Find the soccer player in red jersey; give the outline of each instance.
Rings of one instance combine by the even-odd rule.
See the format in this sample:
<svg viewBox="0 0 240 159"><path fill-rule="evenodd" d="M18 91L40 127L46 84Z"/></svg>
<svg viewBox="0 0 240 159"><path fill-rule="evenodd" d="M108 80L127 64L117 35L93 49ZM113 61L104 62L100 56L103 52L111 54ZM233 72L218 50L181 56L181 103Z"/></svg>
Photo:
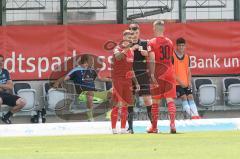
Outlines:
<svg viewBox="0 0 240 159"><path fill-rule="evenodd" d="M150 53L155 60L154 61L156 62L150 62L150 68L151 78L154 83L155 83L155 87L151 90L153 100L152 111L152 127L147 131L150 133L158 133L157 124L159 114L159 110L158 106L162 99L165 98L166 100L169 114L170 124L170 132L172 133L176 133L175 122L176 111L176 107L174 102L174 98L176 98L176 83L173 64L172 65L173 49L173 45L172 41L163 35L164 23L163 21L158 20L153 23L153 29L155 37L149 41L149 50L152 52Z"/></svg>
<svg viewBox="0 0 240 159"><path fill-rule="evenodd" d="M126 123L128 115L128 106L133 104L132 83L132 79L134 76L134 72L132 71L133 65L132 67L133 59L133 52L131 48L131 44L132 32L129 30L125 30L123 33L123 40L114 50L112 69L113 94L113 106L111 114L111 121L113 134L117 134L116 125L118 117L118 109L121 108L121 134L128 133L125 127L126 127ZM136 78L134 81L136 85L138 91L140 86L137 83Z"/></svg>

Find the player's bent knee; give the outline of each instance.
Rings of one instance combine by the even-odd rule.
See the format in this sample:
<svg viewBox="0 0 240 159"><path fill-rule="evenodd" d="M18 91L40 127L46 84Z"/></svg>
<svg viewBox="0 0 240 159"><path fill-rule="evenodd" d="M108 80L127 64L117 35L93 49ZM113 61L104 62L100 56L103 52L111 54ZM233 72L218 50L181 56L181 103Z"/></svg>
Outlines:
<svg viewBox="0 0 240 159"><path fill-rule="evenodd" d="M187 97L188 100L193 100L193 95L191 94L190 93Z"/></svg>
<svg viewBox="0 0 240 159"><path fill-rule="evenodd" d="M117 101L119 102L113 101L113 105L117 107L121 107L123 104L124 103Z"/></svg>
<svg viewBox="0 0 240 159"><path fill-rule="evenodd" d="M172 102L174 102L174 99L172 98L166 98L167 103Z"/></svg>
<svg viewBox="0 0 240 159"><path fill-rule="evenodd" d="M186 95L182 95L180 98L183 100L187 100L187 96Z"/></svg>
<svg viewBox="0 0 240 159"><path fill-rule="evenodd" d="M152 99L152 103L155 104L159 104L160 100L158 99Z"/></svg>
<svg viewBox="0 0 240 159"><path fill-rule="evenodd" d="M151 100L149 101L145 101L144 104L146 106L151 106L153 104Z"/></svg>
<svg viewBox="0 0 240 159"><path fill-rule="evenodd" d="M26 100L22 98L20 98L16 101L16 105L20 108L23 108L26 104Z"/></svg>
<svg viewBox="0 0 240 159"><path fill-rule="evenodd" d="M89 95L87 95L87 100L93 100L93 96Z"/></svg>
<svg viewBox="0 0 240 159"><path fill-rule="evenodd" d="M143 97L140 98L143 98L143 102L144 106L149 106L153 104L151 96L147 96Z"/></svg>

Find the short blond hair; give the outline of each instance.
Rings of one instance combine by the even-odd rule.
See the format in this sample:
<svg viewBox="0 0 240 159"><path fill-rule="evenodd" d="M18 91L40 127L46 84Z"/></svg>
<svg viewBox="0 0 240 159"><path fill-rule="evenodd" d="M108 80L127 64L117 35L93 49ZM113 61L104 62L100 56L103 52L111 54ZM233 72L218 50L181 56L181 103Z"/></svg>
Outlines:
<svg viewBox="0 0 240 159"><path fill-rule="evenodd" d="M155 20L153 23L154 26L164 26L164 21L162 20Z"/></svg>
<svg viewBox="0 0 240 159"><path fill-rule="evenodd" d="M155 28L155 30L159 32L159 31L162 32L164 27L164 21L161 20L157 20L153 22L153 24Z"/></svg>

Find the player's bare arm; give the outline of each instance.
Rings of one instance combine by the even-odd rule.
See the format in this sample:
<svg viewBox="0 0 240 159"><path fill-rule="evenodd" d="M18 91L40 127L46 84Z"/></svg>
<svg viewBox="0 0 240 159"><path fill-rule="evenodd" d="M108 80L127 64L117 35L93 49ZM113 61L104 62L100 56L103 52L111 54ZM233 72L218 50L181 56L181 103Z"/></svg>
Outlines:
<svg viewBox="0 0 240 159"><path fill-rule="evenodd" d="M141 50L141 55L147 57L149 54L147 50Z"/></svg>
<svg viewBox="0 0 240 159"><path fill-rule="evenodd" d="M155 75L155 55L153 51L150 51L149 54L149 70L151 82L155 85L157 85L157 83L154 73Z"/></svg>
<svg viewBox="0 0 240 159"><path fill-rule="evenodd" d="M99 75L97 76L98 80L105 82L112 82L112 79L108 77L102 77Z"/></svg>
<svg viewBox="0 0 240 159"><path fill-rule="evenodd" d="M3 90L12 90L13 88L13 84L12 80L8 80L6 84L0 84L0 89Z"/></svg>
<svg viewBox="0 0 240 159"><path fill-rule="evenodd" d="M64 77L64 81L66 81L70 80L71 77L68 75Z"/></svg>
<svg viewBox="0 0 240 159"><path fill-rule="evenodd" d="M188 85L189 88L193 86L191 86L192 77L191 70L192 69L188 68L189 74L188 75L189 87Z"/></svg>
<svg viewBox="0 0 240 159"><path fill-rule="evenodd" d="M118 60L123 60L121 59L125 58L125 54L129 48L124 49L121 51L120 52L117 48L115 49L114 50L114 55L117 61Z"/></svg>
<svg viewBox="0 0 240 159"><path fill-rule="evenodd" d="M55 88L59 88L59 87L63 82L65 77L62 77L58 79L54 82L53 87Z"/></svg>
<svg viewBox="0 0 240 159"><path fill-rule="evenodd" d="M138 92L140 90L140 86L138 82L134 71L133 72L133 78L132 78L136 88L136 90L134 91Z"/></svg>
<svg viewBox="0 0 240 159"><path fill-rule="evenodd" d="M148 57L149 55L149 53L146 49L145 51L141 45L138 49L141 53L142 56Z"/></svg>
<svg viewBox="0 0 240 159"><path fill-rule="evenodd" d="M135 50L139 49L140 46L137 44L136 44L131 47L134 52Z"/></svg>

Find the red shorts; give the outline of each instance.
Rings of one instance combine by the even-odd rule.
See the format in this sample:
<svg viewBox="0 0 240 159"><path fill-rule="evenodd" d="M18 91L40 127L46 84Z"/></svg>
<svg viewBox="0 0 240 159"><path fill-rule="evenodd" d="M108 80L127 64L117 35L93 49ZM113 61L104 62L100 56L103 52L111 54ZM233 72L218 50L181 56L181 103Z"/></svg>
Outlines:
<svg viewBox="0 0 240 159"><path fill-rule="evenodd" d="M133 104L133 100L132 85L132 80L131 80L124 78L114 78L113 83L113 102L114 104L117 103L121 102L125 104L131 105Z"/></svg>
<svg viewBox="0 0 240 159"><path fill-rule="evenodd" d="M174 70L170 68L165 73L160 75L156 74L156 79L158 83L158 87L151 89L151 93L152 97L156 99L169 98L176 98L176 81L174 73Z"/></svg>

